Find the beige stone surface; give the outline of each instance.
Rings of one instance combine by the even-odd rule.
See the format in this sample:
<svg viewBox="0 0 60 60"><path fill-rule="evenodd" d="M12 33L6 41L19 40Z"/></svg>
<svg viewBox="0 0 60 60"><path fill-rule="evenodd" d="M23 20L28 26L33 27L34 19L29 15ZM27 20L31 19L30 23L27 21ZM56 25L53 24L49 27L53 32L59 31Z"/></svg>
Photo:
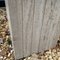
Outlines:
<svg viewBox="0 0 60 60"><path fill-rule="evenodd" d="M27 56L30 55L35 52L35 53L39 52L43 52L43 51L51 48L55 46L58 38L60 34L60 0L4 0L6 1L6 5L7 13L9 19L10 29L13 40L13 42L15 53L16 59L22 58Z"/></svg>

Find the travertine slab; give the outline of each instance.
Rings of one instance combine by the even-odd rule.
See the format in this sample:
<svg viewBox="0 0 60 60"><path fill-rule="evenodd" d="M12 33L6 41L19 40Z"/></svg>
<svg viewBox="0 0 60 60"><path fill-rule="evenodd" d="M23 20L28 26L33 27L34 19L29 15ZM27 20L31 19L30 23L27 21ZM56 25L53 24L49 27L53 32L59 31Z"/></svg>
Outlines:
<svg viewBox="0 0 60 60"><path fill-rule="evenodd" d="M8 11L10 12L6 14L10 16L11 27L12 31L13 43L15 51L16 59L19 58L21 58L29 55L33 53L33 52L38 53L36 52L40 52L47 49L54 47L54 45L56 45L57 40L56 40L59 34L60 34L59 29L60 31L59 27L60 21L60 0L4 0L6 1L7 13Z"/></svg>

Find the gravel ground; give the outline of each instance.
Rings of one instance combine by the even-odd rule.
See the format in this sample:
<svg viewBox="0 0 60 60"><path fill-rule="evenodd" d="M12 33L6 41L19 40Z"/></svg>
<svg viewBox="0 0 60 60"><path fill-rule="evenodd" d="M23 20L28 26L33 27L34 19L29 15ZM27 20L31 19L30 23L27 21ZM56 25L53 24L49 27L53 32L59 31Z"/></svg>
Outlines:
<svg viewBox="0 0 60 60"><path fill-rule="evenodd" d="M50 49L42 54L41 53L37 54L34 53L30 56L25 58L24 60L60 60L60 48L55 49L54 47L54 49Z"/></svg>
<svg viewBox="0 0 60 60"><path fill-rule="evenodd" d="M37 54L35 53L34 52L31 56L27 57L24 59L22 60L60 60L60 40L58 40L56 47L50 49L45 51L42 53L41 52Z"/></svg>
<svg viewBox="0 0 60 60"><path fill-rule="evenodd" d="M6 9L3 7L4 8L0 8L0 60L14 60L14 51L13 51L11 39L10 34L8 23L8 21L6 13Z"/></svg>

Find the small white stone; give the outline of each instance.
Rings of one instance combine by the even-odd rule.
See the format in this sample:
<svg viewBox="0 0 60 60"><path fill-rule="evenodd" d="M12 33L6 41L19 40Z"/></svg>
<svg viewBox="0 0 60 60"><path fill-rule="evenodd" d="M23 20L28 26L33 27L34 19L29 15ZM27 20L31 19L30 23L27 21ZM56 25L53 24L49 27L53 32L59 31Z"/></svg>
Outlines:
<svg viewBox="0 0 60 60"><path fill-rule="evenodd" d="M54 59L49 59L52 60Z"/></svg>
<svg viewBox="0 0 60 60"><path fill-rule="evenodd" d="M60 60L60 57L57 59Z"/></svg>
<svg viewBox="0 0 60 60"><path fill-rule="evenodd" d="M28 60L32 59L30 58L32 57L28 57Z"/></svg>
<svg viewBox="0 0 60 60"><path fill-rule="evenodd" d="M52 59L52 57L53 56L49 55L49 59Z"/></svg>
<svg viewBox="0 0 60 60"><path fill-rule="evenodd" d="M50 54L53 56L55 56L55 53L53 52Z"/></svg>
<svg viewBox="0 0 60 60"><path fill-rule="evenodd" d="M0 48L0 53L2 51Z"/></svg>
<svg viewBox="0 0 60 60"><path fill-rule="evenodd" d="M34 53L33 52L32 57L37 58L38 58L38 55Z"/></svg>
<svg viewBox="0 0 60 60"><path fill-rule="evenodd" d="M45 53L50 54L51 54L51 49Z"/></svg>
<svg viewBox="0 0 60 60"><path fill-rule="evenodd" d="M56 52L56 49L53 49L52 52Z"/></svg>
<svg viewBox="0 0 60 60"><path fill-rule="evenodd" d="M53 60L56 60L56 57L53 57Z"/></svg>
<svg viewBox="0 0 60 60"><path fill-rule="evenodd" d="M0 59L3 59L3 56L0 56Z"/></svg>
<svg viewBox="0 0 60 60"><path fill-rule="evenodd" d="M28 60L26 58L23 60Z"/></svg>
<svg viewBox="0 0 60 60"><path fill-rule="evenodd" d="M57 56L60 56L60 52L57 52Z"/></svg>
<svg viewBox="0 0 60 60"><path fill-rule="evenodd" d="M6 59L6 57L3 58Z"/></svg>
<svg viewBox="0 0 60 60"><path fill-rule="evenodd" d="M11 52L12 54L14 50L11 50Z"/></svg>
<svg viewBox="0 0 60 60"><path fill-rule="evenodd" d="M9 52L8 56L9 58L11 54Z"/></svg>
<svg viewBox="0 0 60 60"><path fill-rule="evenodd" d="M10 38L8 37L10 36L6 36L6 39Z"/></svg>
<svg viewBox="0 0 60 60"><path fill-rule="evenodd" d="M45 58L49 57L47 56L49 55L45 55Z"/></svg>
<svg viewBox="0 0 60 60"><path fill-rule="evenodd" d="M13 46L9 45L10 48Z"/></svg>

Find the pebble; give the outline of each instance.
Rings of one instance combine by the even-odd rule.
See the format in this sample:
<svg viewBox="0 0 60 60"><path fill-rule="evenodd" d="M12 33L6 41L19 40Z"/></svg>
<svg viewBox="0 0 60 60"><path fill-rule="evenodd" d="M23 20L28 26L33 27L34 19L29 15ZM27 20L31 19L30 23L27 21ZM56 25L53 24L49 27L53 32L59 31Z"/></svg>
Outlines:
<svg viewBox="0 0 60 60"><path fill-rule="evenodd" d="M57 59L60 60L60 57Z"/></svg>
<svg viewBox="0 0 60 60"><path fill-rule="evenodd" d="M9 52L8 57L10 57L11 53L10 54Z"/></svg>
<svg viewBox="0 0 60 60"><path fill-rule="evenodd" d="M3 56L0 56L0 59L3 59Z"/></svg>
<svg viewBox="0 0 60 60"><path fill-rule="evenodd" d="M0 53L2 51L0 48Z"/></svg>
<svg viewBox="0 0 60 60"><path fill-rule="evenodd" d="M60 52L57 52L57 56L60 56Z"/></svg>
<svg viewBox="0 0 60 60"><path fill-rule="evenodd" d="M50 54L48 58L51 59L52 59L52 56Z"/></svg>
<svg viewBox="0 0 60 60"><path fill-rule="evenodd" d="M6 58L7 57L2 58L5 60Z"/></svg>
<svg viewBox="0 0 60 60"><path fill-rule="evenodd" d="M55 54L54 51L53 53L52 51L51 54L54 58Z"/></svg>
<svg viewBox="0 0 60 60"><path fill-rule="evenodd" d="M56 49L52 49L52 52L56 53Z"/></svg>
<svg viewBox="0 0 60 60"><path fill-rule="evenodd" d="M32 57L28 57L28 60L32 59L30 58Z"/></svg>
<svg viewBox="0 0 60 60"><path fill-rule="evenodd" d="M51 48L50 50L45 53L47 54L51 54Z"/></svg>
<svg viewBox="0 0 60 60"><path fill-rule="evenodd" d="M38 55L34 53L33 52L32 57L37 58L38 58Z"/></svg>

